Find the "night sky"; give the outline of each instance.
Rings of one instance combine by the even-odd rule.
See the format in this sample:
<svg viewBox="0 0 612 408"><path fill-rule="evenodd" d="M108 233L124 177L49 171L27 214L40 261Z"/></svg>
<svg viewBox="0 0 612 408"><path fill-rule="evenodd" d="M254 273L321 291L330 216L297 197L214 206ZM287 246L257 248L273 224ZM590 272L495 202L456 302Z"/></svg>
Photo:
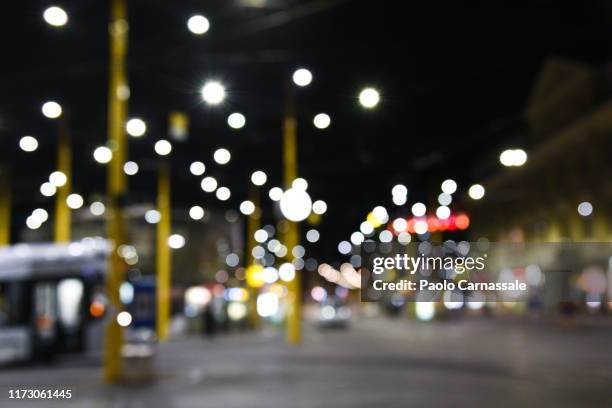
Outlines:
<svg viewBox="0 0 612 408"><path fill-rule="evenodd" d="M247 196L250 172L261 168L270 176L265 190L282 182L281 143L283 108L283 83L297 67L308 67L314 74L313 84L297 91L299 175L307 179L312 197L326 201L330 207L321 224L322 243L319 256L335 255L337 241L347 239L375 204L392 208L390 190L395 183L407 184L410 200L433 201L443 179L451 177L458 181L460 190L496 170L498 152L509 143L524 142L527 130L522 117L528 95L545 60L556 55L603 68L612 49L612 9L609 2L530 1L518 2L411 2L259 0L266 7L245 7L246 1L129 1L130 43L127 57L130 90L129 115L143 118L149 127L145 138L130 140L129 158L141 164L141 172L130 180L130 202L152 202L155 196L154 141L167 136L167 114L174 109L186 112L191 120L189 141L175 145L172 155L174 206L187 208L197 203L213 210L235 209ZM108 2L96 0L52 1L2 2L2 43L0 123L3 162L11 164L14 175L14 214L22 220L33 207L53 204L53 198L43 198L37 189L55 167L56 125L41 115L40 107L45 100L56 99L70 112L74 154L74 190L86 196L104 193L106 169L92 159L93 148L106 142L108 71ZM188 165L196 159L205 162L209 172L232 190L232 198L224 204L200 189L199 179L189 174ZM207 78L223 81L229 96L223 105L212 107L203 104L199 92ZM51 27L42 20L42 11L53 3L64 7L71 18L68 25L60 29ZM356 100L363 86L374 86L381 91L382 101L376 110L365 111ZM187 30L186 21L193 14L204 14L211 22L210 32L198 37ZM37 137L42 146L34 153L28 155L18 149L18 139L27 133ZM226 126L226 116L235 110L247 116L247 126L237 131ZM232 151L232 162L223 167L214 164L211 153L220 146ZM321 131L312 125L312 117L321 111L331 115L332 125Z"/></svg>

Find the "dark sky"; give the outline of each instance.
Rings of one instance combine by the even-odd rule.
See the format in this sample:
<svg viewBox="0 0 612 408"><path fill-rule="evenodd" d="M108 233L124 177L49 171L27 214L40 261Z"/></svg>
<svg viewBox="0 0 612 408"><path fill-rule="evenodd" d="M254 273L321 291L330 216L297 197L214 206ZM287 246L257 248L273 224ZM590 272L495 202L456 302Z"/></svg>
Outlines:
<svg viewBox="0 0 612 408"><path fill-rule="evenodd" d="M130 91L129 114L146 119L149 130L145 138L130 141L130 158L142 164L154 160L153 143L166 134L167 112L178 109L187 112L191 118L190 141L175 147L172 157L175 205L187 207L196 203L221 210L220 202L199 190L199 180L188 174L188 163L199 158L234 193L229 205L236 209L247 193L249 174L259 168L269 173L270 186L281 184L281 128L283 109L282 82L299 66L307 66L315 75L312 85L297 92L299 127L299 174L309 180L311 196L327 201L330 209L321 226L322 236L331 255L338 241L348 237L368 211L379 203L391 208L389 188L400 181L409 187L410 200L431 201L442 179L453 176L464 188L491 169L480 164L495 161L500 149L524 130L521 117L530 90L546 57L557 55L599 66L607 63L612 37L610 8L605 1L426 1L316 1L266 0L264 8L245 7L240 1L129 1L130 41L128 62ZM108 69L108 2L99 0L51 2L37 1L2 2L2 41L0 134L3 143L2 160L11 164L15 175L16 213L24 215L37 205L52 206L52 199L42 199L37 188L54 168L56 129L40 112L41 103L55 98L71 111L75 158L74 189L86 196L104 192L105 169L92 160L93 148L105 143ZM212 108L202 104L198 90L210 77L225 82L229 97L224 105ZM131 180L130 199L135 202L150 201L154 198L154 173L145 169ZM360 89L367 84L379 88L383 101L376 111L363 111L355 100ZM49 27L40 16L51 3L65 7L71 19L62 30ZM212 28L205 36L195 36L186 29L186 18L195 13L207 15ZM31 156L18 150L17 140L30 133L41 141L41 148ZM233 155L231 165L221 168L213 164L212 153L216 147L229 147ZM227 127L225 117L234 110L247 116L247 126L238 132ZM324 111L332 116L332 126L322 132L311 125L313 115Z"/></svg>

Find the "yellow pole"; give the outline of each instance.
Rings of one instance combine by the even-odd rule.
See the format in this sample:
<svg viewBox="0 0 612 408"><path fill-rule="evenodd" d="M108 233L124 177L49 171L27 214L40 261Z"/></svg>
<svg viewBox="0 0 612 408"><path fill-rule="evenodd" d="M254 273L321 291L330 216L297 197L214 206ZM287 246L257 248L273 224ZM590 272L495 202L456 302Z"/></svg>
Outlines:
<svg viewBox="0 0 612 408"><path fill-rule="evenodd" d="M10 245L11 217L11 186L10 173L7 168L2 168L0 171L0 246Z"/></svg>
<svg viewBox="0 0 612 408"><path fill-rule="evenodd" d="M256 210L247 218L247 241L246 254L247 258L246 267L251 267L255 262L252 252L253 249L257 244L254 237L255 232L260 228L260 220L261 214L258 213L260 208L259 191L255 186L251 185L250 190L249 199L255 204ZM257 328L259 325L259 317L257 313L257 302L258 288L248 284L249 281L247 280L249 294L249 324L251 328Z"/></svg>
<svg viewBox="0 0 612 408"><path fill-rule="evenodd" d="M113 156L108 168L107 182L108 186L107 196L109 215L107 223L107 233L114 246L110 256L108 273L106 277L106 288L109 305L109 318L105 333L104 356L104 377L107 382L116 382L120 380L122 371L120 351L123 341L123 332L116 320L116 316L121 307L119 296L119 287L123 279L125 265L117 253L116 248L125 242L125 228L120 200L126 191L126 178L123 170L127 149L127 143L125 131L125 122L127 106L128 90L125 71L125 59L127 51L127 40L128 28L126 4L125 0L111 0L111 19L109 28L110 36L110 68L108 122L109 146L113 151Z"/></svg>
<svg viewBox="0 0 612 408"><path fill-rule="evenodd" d="M283 130L283 149L284 181L285 189L290 188L293 181L297 176L297 123L295 115L295 100L292 86L288 80L285 85L286 89L286 109ZM301 271L296 271L295 278L287 284L288 290L287 332L287 339L289 344L296 345L301 342ZM291 249L299 243L299 226L297 223L288 221L288 228L285 234L284 243L288 249L288 254L291 254Z"/></svg>
<svg viewBox="0 0 612 408"><path fill-rule="evenodd" d="M54 242L68 242L71 238L71 213L66 201L67 197L70 193L72 189L72 156L70 135L68 127L69 120L65 113L59 124L58 152L57 161L57 170L65 174L67 182L62 186L58 187L56 195L54 234Z"/></svg>
<svg viewBox="0 0 612 408"><path fill-rule="evenodd" d="M157 312L156 316L157 322L156 326L158 339L162 341L167 339L169 330L170 308L171 256L170 248L168 244L168 239L170 235L171 227L170 176L170 167L168 161L162 160L159 167L158 184L157 205L161 218L157 225L157 247L156 256L157 278Z"/></svg>

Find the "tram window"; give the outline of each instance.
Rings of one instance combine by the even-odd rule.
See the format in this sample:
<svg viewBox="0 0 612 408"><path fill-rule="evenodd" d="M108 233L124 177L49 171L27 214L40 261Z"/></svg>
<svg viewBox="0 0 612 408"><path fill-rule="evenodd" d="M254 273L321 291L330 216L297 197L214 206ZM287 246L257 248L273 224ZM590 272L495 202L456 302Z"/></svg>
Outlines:
<svg viewBox="0 0 612 408"><path fill-rule="evenodd" d="M26 295L26 284L22 282L11 282L9 283L0 283L0 326L17 325L22 325L28 323L29 313L28 297Z"/></svg>
<svg viewBox="0 0 612 408"><path fill-rule="evenodd" d="M76 279L63 279L58 283L57 288L58 309L59 319L63 326L67 328L73 328L77 327L81 319L81 304L84 289L82 280Z"/></svg>
<svg viewBox="0 0 612 408"><path fill-rule="evenodd" d="M56 298L55 285L47 282L37 282L34 287L34 294L35 316L36 328L38 335L44 338L54 338L55 336L56 307Z"/></svg>
<svg viewBox="0 0 612 408"><path fill-rule="evenodd" d="M0 284L0 326L4 326L8 324L8 300L5 292L6 290L6 285Z"/></svg>

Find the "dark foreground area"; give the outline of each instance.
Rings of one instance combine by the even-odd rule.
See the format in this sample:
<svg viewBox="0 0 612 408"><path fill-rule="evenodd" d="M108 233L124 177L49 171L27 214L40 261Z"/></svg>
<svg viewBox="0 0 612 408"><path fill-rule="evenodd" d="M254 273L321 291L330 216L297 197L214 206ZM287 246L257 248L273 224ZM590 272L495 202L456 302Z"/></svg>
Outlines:
<svg viewBox="0 0 612 408"><path fill-rule="evenodd" d="M273 331L219 336L211 340L194 337L161 345L157 362L159 377L155 384L135 387L102 385L99 368L91 361L68 359L51 366L19 367L0 370L1 407L55 406L114 407L318 407L494 406L499 407L534 406L540 407L612 406L612 330L610 325L585 326L572 323L510 322L465 319L458 321L425 323L382 319L361 320L349 330L320 331L307 323L303 345L298 348L287 347L281 332ZM8 400L9 388L72 389L72 400L42 401Z"/></svg>

